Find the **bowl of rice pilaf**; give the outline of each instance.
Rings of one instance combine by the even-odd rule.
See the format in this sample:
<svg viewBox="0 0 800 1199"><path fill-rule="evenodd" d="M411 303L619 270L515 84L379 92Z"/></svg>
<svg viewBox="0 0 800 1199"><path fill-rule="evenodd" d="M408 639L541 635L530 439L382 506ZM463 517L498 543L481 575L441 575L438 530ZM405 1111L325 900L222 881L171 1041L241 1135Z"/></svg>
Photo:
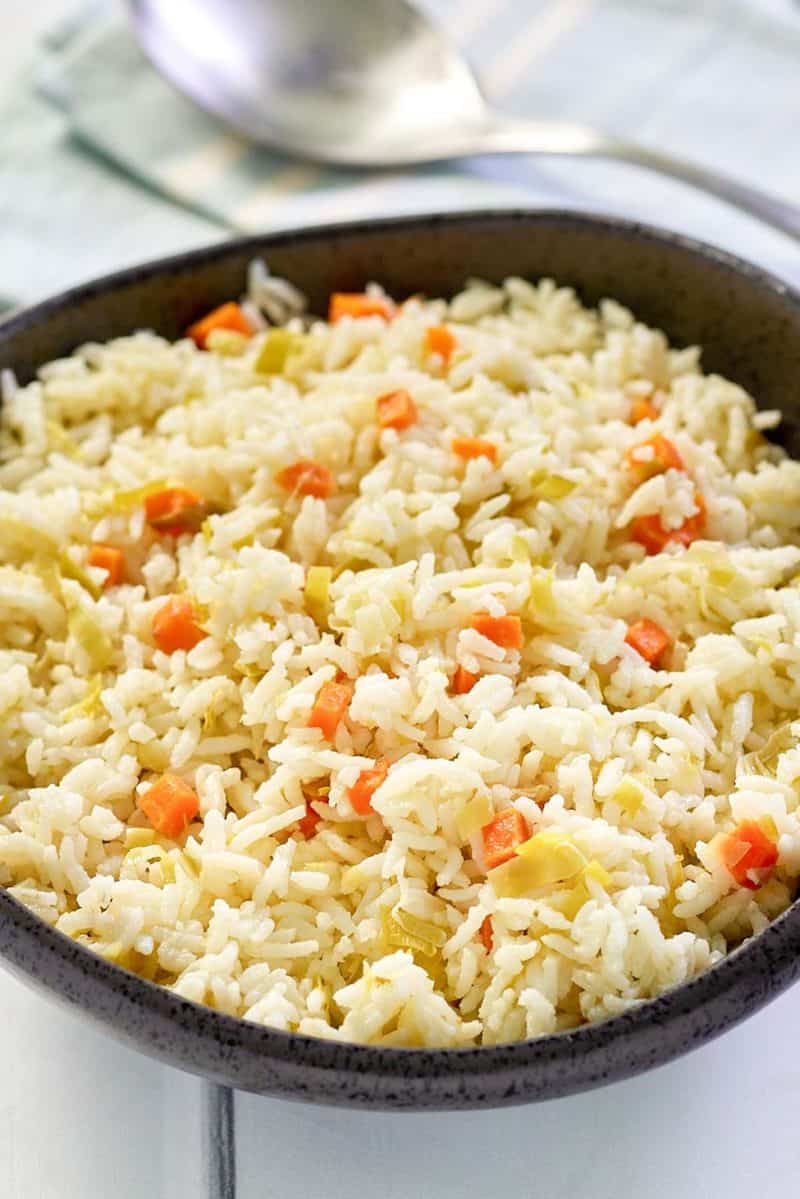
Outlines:
<svg viewBox="0 0 800 1199"><path fill-rule="evenodd" d="M0 950L13 968L151 1053L233 1085L268 1093L368 1106L468 1106L548 1098L636 1072L724 1031L796 977L800 918L793 905L800 868L800 468L793 432L800 403L800 301L777 281L711 248L622 222L557 213L508 213L413 219L250 239L124 272L17 315L0 326Z"/></svg>

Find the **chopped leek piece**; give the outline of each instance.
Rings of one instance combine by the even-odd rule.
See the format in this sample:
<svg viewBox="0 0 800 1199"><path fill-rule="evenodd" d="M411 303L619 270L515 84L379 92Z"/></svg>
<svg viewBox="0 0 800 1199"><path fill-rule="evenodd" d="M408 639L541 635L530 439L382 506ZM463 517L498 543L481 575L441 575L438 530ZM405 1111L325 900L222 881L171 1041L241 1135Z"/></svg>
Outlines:
<svg viewBox="0 0 800 1199"><path fill-rule="evenodd" d="M0 513L0 539L3 544L23 554L27 559L39 554L49 560L57 560L59 553L59 543L48 533L37 526L8 513Z"/></svg>
<svg viewBox="0 0 800 1199"><path fill-rule="evenodd" d="M548 898L548 902L570 920L574 920L578 913L592 897L586 879L592 879L600 884L605 890L609 890L613 884L613 879L601 864L593 858L585 865L579 879L570 889L558 893Z"/></svg>
<svg viewBox="0 0 800 1199"><path fill-rule="evenodd" d="M559 892L548 898L548 903L559 911L569 920L574 920L583 907L591 898L588 888L582 876L575 885L568 890Z"/></svg>
<svg viewBox="0 0 800 1199"><path fill-rule="evenodd" d="M436 988L443 990L446 984L446 973L439 948L425 937L420 937L406 931L398 922L388 908L381 908L381 938L385 950L404 949L410 952L416 964L424 970L432 980Z"/></svg>
<svg viewBox="0 0 800 1199"><path fill-rule="evenodd" d="M125 855L123 862L123 868L129 866L137 871L142 867L146 868L156 862L163 862L168 855L162 846L153 843L132 848Z"/></svg>
<svg viewBox="0 0 800 1199"><path fill-rule="evenodd" d="M212 330L207 336L205 345L206 349L224 356L240 356L248 345L250 337L233 330L219 328Z"/></svg>
<svg viewBox="0 0 800 1199"><path fill-rule="evenodd" d="M519 564L529 564L531 559L529 546L525 538L522 534L516 533L512 535L510 543L510 555L512 562Z"/></svg>
<svg viewBox="0 0 800 1199"><path fill-rule="evenodd" d="M546 621L553 620L557 615L557 608L553 592L554 570L538 570L531 578L529 592L528 615L535 621Z"/></svg>
<svg viewBox="0 0 800 1199"><path fill-rule="evenodd" d="M552 501L564 498L576 489L577 484L561 475L551 474L540 470L532 473L529 480L534 494L538 499Z"/></svg>
<svg viewBox="0 0 800 1199"><path fill-rule="evenodd" d="M685 880L684 862L681 855L677 855L675 859L670 865L668 869L670 883L673 891L683 884Z"/></svg>
<svg viewBox="0 0 800 1199"><path fill-rule="evenodd" d="M329 589L332 576L332 568L324 566L313 566L308 569L304 591L304 597L309 613L318 625L326 625L329 608Z"/></svg>
<svg viewBox="0 0 800 1199"><path fill-rule="evenodd" d="M166 770L169 764L169 753L159 740L154 740L137 746L137 756L139 764L145 769L157 773L161 773Z"/></svg>
<svg viewBox="0 0 800 1199"><path fill-rule="evenodd" d="M52 419L48 419L44 422L48 440L48 445L51 450L59 452L67 457L74 458L78 455L79 447L77 443L66 431L60 423Z"/></svg>
<svg viewBox="0 0 800 1199"><path fill-rule="evenodd" d="M111 659L113 652L111 640L103 628L86 609L80 606L75 606L70 613L68 620L69 631L76 642L88 657L92 671L98 673L104 670Z"/></svg>
<svg viewBox="0 0 800 1199"><path fill-rule="evenodd" d="M625 775L611 797L612 801L616 803L632 818L636 816L644 801L644 793L642 787L633 777Z"/></svg>
<svg viewBox="0 0 800 1199"><path fill-rule="evenodd" d="M141 506L148 497L168 487L169 483L164 479L152 481L132 490L119 490L98 498L98 514L105 512L115 515L124 515Z"/></svg>
<svg viewBox="0 0 800 1199"><path fill-rule="evenodd" d="M103 709L100 700L103 684L102 675L96 675L89 682L88 687L83 699L72 705L62 713L62 721L68 721L82 716L95 717Z"/></svg>
<svg viewBox="0 0 800 1199"><path fill-rule="evenodd" d="M438 949L439 945L433 942L427 934L421 935L417 932L407 931L389 908L383 907L381 911L381 933L385 949L398 948L410 950L414 954L420 953L425 957L435 957ZM429 925L425 921L420 921L427 928L434 929L437 934L442 932L437 926ZM408 921L408 913L403 913L404 918Z"/></svg>
<svg viewBox="0 0 800 1199"><path fill-rule="evenodd" d="M291 350L299 345L302 340L302 335L294 334L283 328L270 329L266 334L255 361L255 370L264 374L281 374L285 367Z"/></svg>
<svg viewBox="0 0 800 1199"><path fill-rule="evenodd" d="M537 885L543 886L558 882L566 881L580 872L587 863L584 855L567 835L554 831L545 831L534 835L517 847L517 853L522 859L534 864L540 871L543 881Z"/></svg>
<svg viewBox="0 0 800 1199"><path fill-rule="evenodd" d="M774 730L760 750L746 754L741 760L741 768L745 774L766 775L775 778L777 762L781 754L797 746L797 740L792 731L792 722L788 722Z"/></svg>
<svg viewBox="0 0 800 1199"><path fill-rule="evenodd" d="M123 947L119 941L115 941L102 946L98 945L92 946L98 954L107 960L126 969L130 960L131 950Z"/></svg>
<svg viewBox="0 0 800 1199"><path fill-rule="evenodd" d="M344 869L341 878L341 889L343 893L348 894L366 885L368 881L361 868L361 863L357 863Z"/></svg>
<svg viewBox="0 0 800 1199"><path fill-rule="evenodd" d="M338 970L345 984L348 985L356 981L361 977L363 966L363 958L354 953L348 955L338 963Z"/></svg>
<svg viewBox="0 0 800 1199"><path fill-rule="evenodd" d="M165 881L174 882L179 867L192 880L197 880L200 876L200 868L185 850L175 849L170 851L165 867ZM171 877L167 877L168 872Z"/></svg>
<svg viewBox="0 0 800 1199"><path fill-rule="evenodd" d="M448 938L447 930L438 925L395 906L392 912L395 921L405 932L430 946L432 951L444 945Z"/></svg>
<svg viewBox="0 0 800 1199"><path fill-rule="evenodd" d="M62 576L77 582L82 587L96 600L102 595L102 587L91 579L83 567L77 563L63 550L58 556L58 563Z"/></svg>
<svg viewBox="0 0 800 1199"><path fill-rule="evenodd" d="M586 863L585 856L566 835L553 831L546 831L535 835L517 847L516 856L508 861L488 872L488 877L498 895L502 897L521 897L537 889L568 881L580 873Z"/></svg>
<svg viewBox="0 0 800 1199"><path fill-rule="evenodd" d="M492 805L488 797L484 795L478 795L471 799L467 800L457 812L455 820L457 831L462 840L466 841L490 821L493 813Z"/></svg>
<svg viewBox="0 0 800 1199"><path fill-rule="evenodd" d="M153 844L155 840L155 834L154 830L147 828L127 828L125 834L124 842L126 849L132 849L139 848Z"/></svg>
<svg viewBox="0 0 800 1199"><path fill-rule="evenodd" d="M538 806L542 807L552 796L552 789L545 784L535 784L529 787L519 787L515 789L517 795L532 799Z"/></svg>
<svg viewBox="0 0 800 1199"><path fill-rule="evenodd" d="M201 726L203 734L208 734L215 722L219 714L218 709L219 702L225 699L225 692L223 688L219 688L214 691L207 707L203 713L201 721Z"/></svg>
<svg viewBox="0 0 800 1199"><path fill-rule="evenodd" d="M613 882L611 875L605 869L599 861L593 859L588 862L584 868L583 874L585 878L590 878L599 883L605 890L609 890Z"/></svg>

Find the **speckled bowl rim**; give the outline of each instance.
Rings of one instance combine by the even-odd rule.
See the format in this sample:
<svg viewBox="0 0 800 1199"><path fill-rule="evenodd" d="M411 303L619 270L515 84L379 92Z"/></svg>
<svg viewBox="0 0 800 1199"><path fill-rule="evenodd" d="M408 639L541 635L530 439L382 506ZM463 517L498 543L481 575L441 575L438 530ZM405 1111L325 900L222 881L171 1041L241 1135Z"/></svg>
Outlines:
<svg viewBox="0 0 800 1199"><path fill-rule="evenodd" d="M385 1048L320 1039L261 1026L185 999L106 960L45 923L0 888L0 953L14 972L114 1030L142 1050L218 1081L239 1085L231 1070L242 1054L275 1068L263 1092L320 1102L407 1108L497 1106L568 1094L633 1075L709 1041L763 1006L800 976L800 902L795 902L765 929L702 974L603 1021L543 1037L494 1046L454 1049ZM42 322L69 305L149 277L190 269L246 250L258 254L280 245L358 236L380 236L384 230L411 230L420 226L555 222L567 228L609 231L634 239L668 244L777 296L795 312L800 327L800 294L778 277L719 248L656 227L614 217L554 209L498 209L360 221L232 239L110 273L0 320L0 348L8 335ZM262 1090L250 1076L242 1081L244 1089ZM51 980L58 973L61 989Z"/></svg>

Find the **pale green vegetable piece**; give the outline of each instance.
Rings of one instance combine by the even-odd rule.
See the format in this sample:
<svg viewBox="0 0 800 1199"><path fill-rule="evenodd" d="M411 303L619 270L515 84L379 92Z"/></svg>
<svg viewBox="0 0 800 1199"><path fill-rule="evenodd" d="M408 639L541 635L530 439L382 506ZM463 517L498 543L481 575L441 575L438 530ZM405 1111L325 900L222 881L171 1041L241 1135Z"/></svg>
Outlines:
<svg viewBox="0 0 800 1199"><path fill-rule="evenodd" d="M590 878L599 883L604 889L609 890L613 884L613 878L598 860L592 859L587 864L584 869L583 874L584 878Z"/></svg>
<svg viewBox="0 0 800 1199"><path fill-rule="evenodd" d="M38 555L55 560L59 555L59 546L57 541L48 533L37 526L29 523L10 513L0 513L0 542L29 558Z"/></svg>
<svg viewBox="0 0 800 1199"><path fill-rule="evenodd" d="M206 349L221 355L234 357L242 354L249 344L250 337L236 331L227 329L214 329L206 338Z"/></svg>
<svg viewBox="0 0 800 1199"><path fill-rule="evenodd" d="M515 563L522 564L528 564L531 560L530 550L527 542L525 538L522 534L513 534L511 538L510 549L511 560Z"/></svg>
<svg viewBox="0 0 800 1199"><path fill-rule="evenodd" d="M79 445L66 431L58 421L48 418L45 423L49 449L62 453L65 457L74 458L79 454Z"/></svg>
<svg viewBox="0 0 800 1199"><path fill-rule="evenodd" d="M493 812L492 805L487 795L478 795L466 801L457 811L455 821L457 830L462 840L466 841L491 820Z"/></svg>
<svg viewBox="0 0 800 1199"><path fill-rule="evenodd" d="M532 576L529 587L529 595L528 614L534 621L541 620L548 621L557 617L557 606L553 592L554 570L539 570Z"/></svg>
<svg viewBox="0 0 800 1199"><path fill-rule="evenodd" d="M644 793L640 784L630 776L625 775L611 797L629 816L634 817L641 807L644 800Z"/></svg>
<svg viewBox="0 0 800 1199"><path fill-rule="evenodd" d="M255 370L264 374L279 374L283 372L291 350L299 345L302 340L302 335L296 335L285 329L279 328L270 330L266 334L255 361Z"/></svg>
<svg viewBox="0 0 800 1199"><path fill-rule="evenodd" d="M126 849L140 848L155 843L155 831L149 828L127 828L125 834L124 842Z"/></svg>
<svg viewBox="0 0 800 1199"><path fill-rule="evenodd" d="M332 568L324 566L313 566L308 569L305 583L304 594L306 605L310 613L317 623L322 624L326 622L329 608L329 588L333 573Z"/></svg>
<svg viewBox="0 0 800 1199"><path fill-rule="evenodd" d="M69 614L68 622L69 632L88 657L93 672L101 672L106 668L111 659L113 651L111 640L103 628L87 610L80 606L75 606Z"/></svg>
<svg viewBox="0 0 800 1199"><path fill-rule="evenodd" d="M62 714L62 720L68 721L81 716L95 717L102 709L100 698L103 686L102 675L96 675L89 683L86 693L82 700L67 708Z"/></svg>
<svg viewBox="0 0 800 1199"><path fill-rule="evenodd" d="M141 487L135 487L130 490L117 492L108 492L103 495L98 495L86 505L86 511L92 517L101 517L105 512L116 516L122 516L143 505L148 496L161 492L170 485L165 478L157 478L150 483L143 483Z"/></svg>
<svg viewBox="0 0 800 1199"><path fill-rule="evenodd" d="M537 498L544 500L559 500L570 494L578 486L575 482L557 474L550 474L544 471L536 471L531 474L529 481L534 494Z"/></svg>
<svg viewBox="0 0 800 1199"><path fill-rule="evenodd" d="M405 933L416 938L420 941L431 947L431 951L444 945L448 938L447 930L433 922L417 916L396 906L392 913L395 921Z"/></svg>
<svg viewBox="0 0 800 1199"><path fill-rule="evenodd" d="M444 943L446 935L442 941L437 942L432 940L426 933L422 935L417 931L407 931L389 908L381 908L381 925L383 941L387 948L396 948L407 949L428 957L434 957L440 944ZM419 924L433 930L438 934L442 931L436 926L430 925L420 920ZM408 921L408 913L405 916Z"/></svg>
<svg viewBox="0 0 800 1199"><path fill-rule="evenodd" d="M65 550L58 554L58 563L62 576L77 582L96 600L102 593L102 587L91 579L85 569L74 561Z"/></svg>
<svg viewBox="0 0 800 1199"><path fill-rule="evenodd" d="M792 731L792 722L788 722L773 731L761 749L744 755L741 761L742 770L747 774L766 775L775 778L778 758L785 752L795 747L797 740Z"/></svg>
<svg viewBox="0 0 800 1199"><path fill-rule="evenodd" d="M488 877L498 895L502 897L521 897L537 889L568 881L581 873L588 860L567 835L555 832L546 831L535 835L517 847L515 857L488 872Z"/></svg>

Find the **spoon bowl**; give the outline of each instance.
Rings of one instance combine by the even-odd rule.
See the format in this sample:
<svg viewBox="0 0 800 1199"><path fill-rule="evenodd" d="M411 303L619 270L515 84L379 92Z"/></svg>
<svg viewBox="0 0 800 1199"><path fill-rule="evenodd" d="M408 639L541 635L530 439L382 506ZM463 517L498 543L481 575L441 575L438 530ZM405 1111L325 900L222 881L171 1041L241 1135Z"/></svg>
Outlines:
<svg viewBox="0 0 800 1199"><path fill-rule="evenodd" d="M209 112L249 138L292 155L330 165L365 168L407 166L485 153L515 153L592 156L621 160L669 176L714 195L786 233L800 239L800 209L747 184L691 162L605 134L589 126L506 117L489 109L470 66L441 30L405 0L336 0L335 4L320 0L130 0L134 28L145 53L167 78Z"/></svg>
<svg viewBox="0 0 800 1199"><path fill-rule="evenodd" d="M335 7L311 0L292 3L257 0L186 0L132 0L132 14L140 43L157 68L202 107L257 142L322 163L351 167L413 163L454 155L461 140L465 145L488 125L488 110L473 72L444 35L405 0L337 0Z"/></svg>

